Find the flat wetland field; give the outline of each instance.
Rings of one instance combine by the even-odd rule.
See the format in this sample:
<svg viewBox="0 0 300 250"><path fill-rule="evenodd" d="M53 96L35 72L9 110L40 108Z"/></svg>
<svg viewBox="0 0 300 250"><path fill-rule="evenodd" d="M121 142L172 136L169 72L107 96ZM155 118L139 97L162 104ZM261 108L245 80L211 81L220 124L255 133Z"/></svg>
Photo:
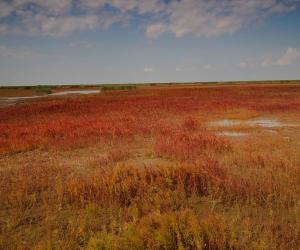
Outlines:
<svg viewBox="0 0 300 250"><path fill-rule="evenodd" d="M300 82L276 84L264 82L241 84L177 84L169 85L157 84L126 86L80 86L62 87L44 86L16 88L0 88L0 249L212 249L299 249L300 243Z"/></svg>

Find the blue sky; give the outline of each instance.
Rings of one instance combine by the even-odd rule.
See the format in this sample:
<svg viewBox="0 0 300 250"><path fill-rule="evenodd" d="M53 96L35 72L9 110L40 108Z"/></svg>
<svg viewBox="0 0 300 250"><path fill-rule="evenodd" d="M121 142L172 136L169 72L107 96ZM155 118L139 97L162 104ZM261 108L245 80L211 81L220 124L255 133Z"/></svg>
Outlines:
<svg viewBox="0 0 300 250"><path fill-rule="evenodd" d="M0 0L0 85L50 84L140 82L212 81L284 79L300 79L300 0L190 0L101 0Z"/></svg>

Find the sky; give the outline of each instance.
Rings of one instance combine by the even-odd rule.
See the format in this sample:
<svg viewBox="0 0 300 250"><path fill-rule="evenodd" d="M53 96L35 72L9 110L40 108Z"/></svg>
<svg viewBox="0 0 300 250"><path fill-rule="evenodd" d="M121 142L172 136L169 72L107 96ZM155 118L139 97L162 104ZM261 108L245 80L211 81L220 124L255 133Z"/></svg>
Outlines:
<svg viewBox="0 0 300 250"><path fill-rule="evenodd" d="M230 81L247 80L277 80L300 79L300 0L0 0L0 85L72 84L115 83Z"/></svg>

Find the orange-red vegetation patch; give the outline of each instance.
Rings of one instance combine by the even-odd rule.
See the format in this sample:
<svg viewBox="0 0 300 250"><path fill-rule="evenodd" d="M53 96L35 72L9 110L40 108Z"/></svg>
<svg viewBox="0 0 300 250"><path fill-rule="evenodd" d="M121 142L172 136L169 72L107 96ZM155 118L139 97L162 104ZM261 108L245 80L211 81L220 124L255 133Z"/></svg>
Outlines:
<svg viewBox="0 0 300 250"><path fill-rule="evenodd" d="M196 130L198 121L189 117L196 112L201 113L202 118L218 112L235 109L253 110L261 112L282 112L291 111L296 112L300 111L300 89L298 85L292 86L242 86L201 88L201 87L173 89L153 88L138 90L131 94L123 94L118 91L98 97L81 97L74 99L53 100L20 105L0 109L0 153L16 152L38 148L44 148L82 146L108 140L112 140L120 138L132 138L137 135L147 136L169 128L166 126L177 127L175 117L186 117L182 125L182 129ZM175 124L166 125L166 121L174 120Z"/></svg>
<svg viewBox="0 0 300 250"><path fill-rule="evenodd" d="M252 126L210 126L211 122L227 119L246 120L258 117L269 117L298 125L300 121L300 85L257 85L204 86L190 85L141 87L128 91L109 91L93 96L63 97L50 99L23 101L13 106L0 108L0 249L297 249L300 244L299 232L300 192L300 132L297 126L274 127ZM226 133L239 131L248 133L240 137L226 137Z"/></svg>

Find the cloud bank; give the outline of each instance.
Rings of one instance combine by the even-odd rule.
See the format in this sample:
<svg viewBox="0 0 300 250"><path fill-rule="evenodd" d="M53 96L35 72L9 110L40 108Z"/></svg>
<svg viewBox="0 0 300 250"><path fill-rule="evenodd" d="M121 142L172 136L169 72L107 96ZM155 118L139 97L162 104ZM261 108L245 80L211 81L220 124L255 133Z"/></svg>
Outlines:
<svg viewBox="0 0 300 250"><path fill-rule="evenodd" d="M300 56L300 55L299 51L295 48L288 48L286 52L276 61L276 64L280 66L284 66L293 64Z"/></svg>
<svg viewBox="0 0 300 250"><path fill-rule="evenodd" d="M275 58L267 57L262 60L261 65L262 67L279 66L288 66L294 64L300 57L300 52L295 48L288 48L285 53L280 56L281 57Z"/></svg>
<svg viewBox="0 0 300 250"><path fill-rule="evenodd" d="M273 55L266 56L262 58L259 59L255 58L250 59L240 62L237 66L240 68L246 68L261 67L265 68L270 67L283 67L287 66L296 65L300 60L300 53L298 49L297 48L293 48L289 47L291 48L287 48L285 52L281 53L281 56L278 52L277 54L279 54L277 56Z"/></svg>
<svg viewBox="0 0 300 250"><path fill-rule="evenodd" d="M141 20L138 25L144 27L146 37L153 39L159 37L165 33L169 33L173 34L177 37L182 37L188 35L199 37L215 37L234 33L253 22L260 22L277 13L281 13L293 11L297 6L300 0L208 0L102 0L2 0L0 3L0 35L12 33L18 33L34 35L61 36L67 35L74 32L99 29L106 29L115 24L123 25L132 23L137 20ZM285 61L279 63L285 63Z"/></svg>

